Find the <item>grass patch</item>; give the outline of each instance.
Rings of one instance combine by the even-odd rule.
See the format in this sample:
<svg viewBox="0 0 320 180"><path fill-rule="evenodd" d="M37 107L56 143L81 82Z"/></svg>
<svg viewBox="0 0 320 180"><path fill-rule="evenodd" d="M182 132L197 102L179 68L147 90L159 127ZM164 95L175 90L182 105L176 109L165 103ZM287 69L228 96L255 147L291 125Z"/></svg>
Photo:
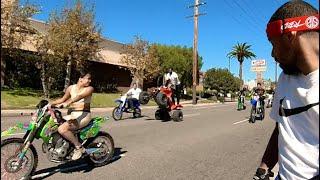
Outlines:
<svg viewBox="0 0 320 180"><path fill-rule="evenodd" d="M37 104L38 104L40 100L44 99L42 91L33 90L27 89L17 89L13 90L7 90L1 91L1 109L34 109ZM94 93L92 99L91 107L94 108L116 107L116 103L114 101L118 98L120 98L120 94L114 93ZM54 96L49 101L63 96L63 93L59 92L54 92ZM157 104L152 100L151 99L147 105L148 106L153 106Z"/></svg>
<svg viewBox="0 0 320 180"><path fill-rule="evenodd" d="M35 108L35 107L40 100L43 99L42 97L37 95L36 93L31 95L24 95L12 93L12 91L1 91L1 109L20 109L20 108L24 109L31 108Z"/></svg>
<svg viewBox="0 0 320 180"><path fill-rule="evenodd" d="M199 103L216 103L217 101L216 100L202 99L197 102Z"/></svg>
<svg viewBox="0 0 320 180"><path fill-rule="evenodd" d="M92 97L92 101L91 106L93 108L99 108L108 107L112 107L116 106L115 99L119 98L120 96L120 94L110 94L98 93L94 93Z"/></svg>

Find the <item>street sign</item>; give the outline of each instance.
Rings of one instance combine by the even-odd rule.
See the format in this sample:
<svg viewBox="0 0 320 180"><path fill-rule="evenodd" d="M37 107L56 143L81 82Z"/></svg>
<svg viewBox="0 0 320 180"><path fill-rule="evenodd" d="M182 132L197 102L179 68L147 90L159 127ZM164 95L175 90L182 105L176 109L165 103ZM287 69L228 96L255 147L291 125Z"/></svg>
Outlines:
<svg viewBox="0 0 320 180"><path fill-rule="evenodd" d="M257 66L255 67L251 67L251 71L256 72L265 72L266 70L266 66Z"/></svg>
<svg viewBox="0 0 320 180"><path fill-rule="evenodd" d="M251 71L256 72L262 72L266 71L266 61L264 59L260 59L258 60L252 60L251 63Z"/></svg>
<svg viewBox="0 0 320 180"><path fill-rule="evenodd" d="M259 60L252 60L251 62L251 66L266 66L266 61L263 59Z"/></svg>

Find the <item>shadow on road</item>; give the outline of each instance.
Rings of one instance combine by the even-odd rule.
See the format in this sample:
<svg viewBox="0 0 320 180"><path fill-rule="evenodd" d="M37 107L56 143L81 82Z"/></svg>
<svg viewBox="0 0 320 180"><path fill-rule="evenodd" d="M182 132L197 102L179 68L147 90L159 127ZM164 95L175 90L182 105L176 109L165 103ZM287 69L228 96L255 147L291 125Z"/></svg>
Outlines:
<svg viewBox="0 0 320 180"><path fill-rule="evenodd" d="M135 120L140 119L146 116L141 115L141 116L136 118L134 117L127 117L120 119L122 120L116 120L118 121L129 120L130 119ZM115 119L114 121L116 121Z"/></svg>
<svg viewBox="0 0 320 180"><path fill-rule="evenodd" d="M46 178L51 176L56 173L60 172L61 173L66 173L81 172L85 173L89 172L95 168L99 168L100 167L95 167L86 163L87 162L83 159L79 159L81 160L67 162L67 163L56 165L58 166L42 169L40 170L35 172L34 176L30 179L34 179L38 180ZM125 153L128 151L124 151L120 150L123 148L115 148L114 155L112 159L107 165L112 163L118 160L123 156L121 155Z"/></svg>
<svg viewBox="0 0 320 180"><path fill-rule="evenodd" d="M154 118L147 116L144 117L148 117L144 120L148 121L152 120L164 122L170 122L171 120L171 118L169 117L166 118L161 120L158 120Z"/></svg>

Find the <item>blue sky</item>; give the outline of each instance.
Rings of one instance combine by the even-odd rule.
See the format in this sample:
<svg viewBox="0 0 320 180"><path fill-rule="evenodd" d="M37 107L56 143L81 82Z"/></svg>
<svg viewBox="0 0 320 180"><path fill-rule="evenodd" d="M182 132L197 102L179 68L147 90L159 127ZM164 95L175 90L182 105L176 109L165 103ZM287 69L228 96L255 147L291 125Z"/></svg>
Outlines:
<svg viewBox="0 0 320 180"><path fill-rule="evenodd" d="M252 45L252 49L258 59L265 59L267 63L267 71L263 74L264 78L275 80L275 63L271 55L271 45L267 40L265 32L266 24L273 13L279 6L288 1L282 0L205 0L199 1L208 3L200 8L200 12L208 14L199 18L199 31L198 50L204 61L202 72L214 67L223 68L228 68L228 59L226 55L238 41L241 43L246 42ZM194 4L194 0L94 0L86 0L85 3L95 3L96 7L96 20L101 26L103 36L110 39L124 43L132 43L134 35L138 35L152 43L158 43L170 45L179 45L192 47L193 43L193 18L185 18L193 13L193 9L186 6ZM61 8L72 1L49 0L29 0L29 2L35 3L41 6L42 12L34 16L35 19L47 21L50 13L54 10ZM255 73L250 71L250 60L244 61L244 80L255 79ZM238 76L239 69L239 65L236 59L231 59L231 72ZM319 0L305 0L309 3L318 8L319 4ZM278 76L281 69L278 68Z"/></svg>

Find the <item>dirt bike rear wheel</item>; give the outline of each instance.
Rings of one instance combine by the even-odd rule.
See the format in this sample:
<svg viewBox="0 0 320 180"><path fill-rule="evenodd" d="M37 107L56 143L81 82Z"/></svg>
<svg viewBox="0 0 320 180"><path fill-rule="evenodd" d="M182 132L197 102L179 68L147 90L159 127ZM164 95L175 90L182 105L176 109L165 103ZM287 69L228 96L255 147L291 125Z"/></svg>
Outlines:
<svg viewBox="0 0 320 180"><path fill-rule="evenodd" d="M98 135L90 142L86 148L103 148L103 151L95 152L94 153L89 155L88 159L88 163L96 167L102 166L107 164L112 160L114 153L114 142L112 137L108 133L100 131Z"/></svg>

